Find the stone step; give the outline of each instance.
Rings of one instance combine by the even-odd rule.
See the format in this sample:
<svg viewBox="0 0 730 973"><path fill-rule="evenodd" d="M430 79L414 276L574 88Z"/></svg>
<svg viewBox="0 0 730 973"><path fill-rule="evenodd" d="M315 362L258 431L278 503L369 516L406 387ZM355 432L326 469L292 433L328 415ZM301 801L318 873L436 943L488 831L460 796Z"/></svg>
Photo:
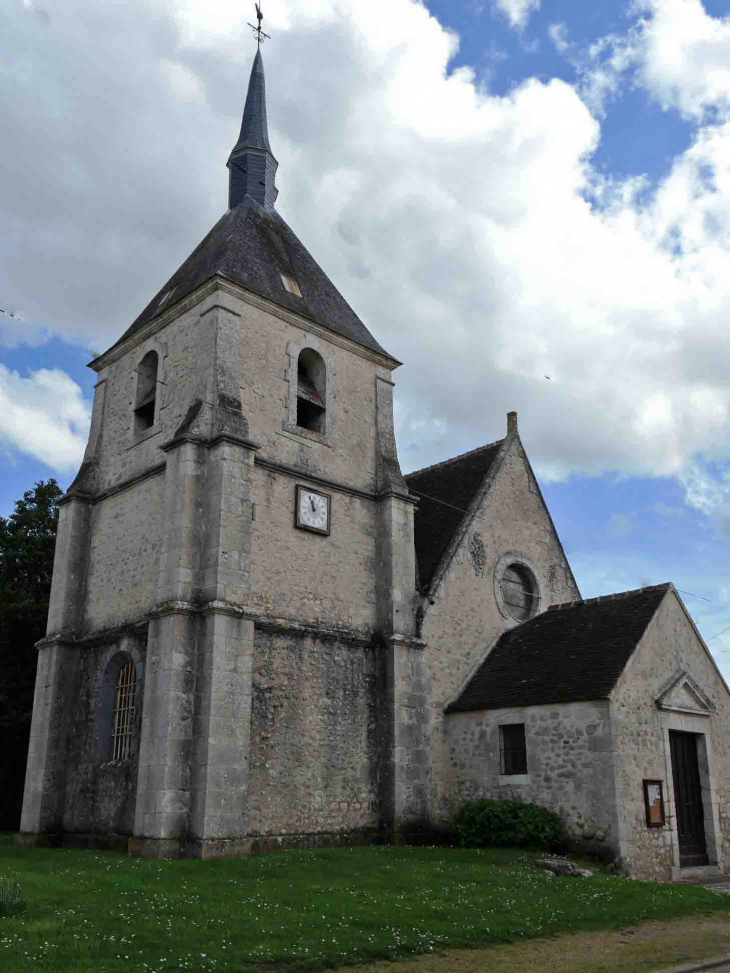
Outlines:
<svg viewBox="0 0 730 973"><path fill-rule="evenodd" d="M717 865L702 866L673 869L673 880L676 882L698 884L705 884L714 881L722 880L725 877Z"/></svg>

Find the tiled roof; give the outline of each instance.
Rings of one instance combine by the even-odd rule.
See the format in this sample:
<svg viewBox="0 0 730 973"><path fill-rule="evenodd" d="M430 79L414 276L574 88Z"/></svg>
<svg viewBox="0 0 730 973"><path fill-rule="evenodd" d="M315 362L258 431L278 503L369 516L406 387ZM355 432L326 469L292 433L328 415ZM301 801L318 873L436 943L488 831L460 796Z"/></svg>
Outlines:
<svg viewBox="0 0 730 973"><path fill-rule="evenodd" d="M404 477L410 492L418 496L418 505L415 515L415 543L421 590L427 589L447 547L496 458L503 441L499 441L460 455L446 461L409 474Z"/></svg>
<svg viewBox="0 0 730 973"><path fill-rule="evenodd" d="M162 310L172 306L215 275L220 275L289 310L310 319L323 327L380 353L387 354L358 317L282 218L276 211L264 209L251 200L247 199L225 214L123 335L120 341L135 333ZM298 297L285 289L281 279L281 273L297 281L302 296ZM172 290L170 296L161 307L162 298Z"/></svg>
<svg viewBox="0 0 730 973"><path fill-rule="evenodd" d="M667 583L588 600L553 606L545 612L504 633L448 712L456 712L601 699L608 697L671 584Z"/></svg>

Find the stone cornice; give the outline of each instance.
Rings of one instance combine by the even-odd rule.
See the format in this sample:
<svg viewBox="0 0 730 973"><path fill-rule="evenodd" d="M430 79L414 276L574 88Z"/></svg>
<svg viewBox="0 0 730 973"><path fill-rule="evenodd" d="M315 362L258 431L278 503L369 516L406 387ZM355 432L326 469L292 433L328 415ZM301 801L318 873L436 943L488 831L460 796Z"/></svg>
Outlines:
<svg viewBox="0 0 730 973"><path fill-rule="evenodd" d="M144 619L108 628L102 629L87 635L77 635L65 632L51 634L46 636L35 644L36 648L40 650L56 645L61 645L76 648L89 648L99 644L103 644L124 637L137 635L148 628L148 620Z"/></svg>
<svg viewBox="0 0 730 973"><path fill-rule="evenodd" d="M221 442L224 442L243 447L243 448L254 452L262 448L262 444L236 436L230 433L223 432L215 435L205 444L209 449Z"/></svg>
<svg viewBox="0 0 730 973"><path fill-rule="evenodd" d="M146 617L151 618L158 618L175 614L194 615L200 613L200 607L194 603L182 600L171 600L171 601L160 603L146 613Z"/></svg>
<svg viewBox="0 0 730 973"><path fill-rule="evenodd" d="M419 498L414 495L400 491L391 489L388 489L377 493L377 499L395 498L411 504L414 506L418 506Z"/></svg>
<svg viewBox="0 0 730 973"><path fill-rule="evenodd" d="M406 635L395 633L389 633L382 636L382 640L388 645L395 647L423 649L427 646L427 642L419 637Z"/></svg>
<svg viewBox="0 0 730 973"><path fill-rule="evenodd" d="M75 491L70 492L59 502L59 506L66 504L74 500L78 500L93 505L129 489L146 480L165 472L166 463L164 462L148 468L133 476L126 479L111 487L96 494L79 493Z"/></svg>
<svg viewBox="0 0 730 973"><path fill-rule="evenodd" d="M261 444L246 439L227 432L217 433L212 438L207 438L191 433L187 433L177 436L161 444L159 448L164 452L168 452L180 445L184 443L193 443L207 448L211 448L221 442L226 442L231 444L240 446L251 451L255 451L261 448Z"/></svg>
<svg viewBox="0 0 730 973"><path fill-rule="evenodd" d="M347 629L342 629L291 620L287 618L264 615L249 607L219 600L214 600L200 606L199 610L202 615L221 614L253 621L256 628L278 634L302 637L312 637L322 640L337 641L369 646L375 643L372 635Z"/></svg>
<svg viewBox="0 0 730 973"><path fill-rule="evenodd" d="M364 490L299 468L287 465L261 455L256 455L254 461L256 466L294 479L307 481L330 489L334 491L372 501L379 500L379 495L373 491Z"/></svg>
<svg viewBox="0 0 730 973"><path fill-rule="evenodd" d="M372 635L345 629L336 629L314 624L300 623L283 618L254 614L247 611L246 616L252 618L257 629L284 636L309 637L325 641L334 641L369 647L374 647L375 641Z"/></svg>
<svg viewBox="0 0 730 973"><path fill-rule="evenodd" d="M215 291L220 290L274 316L295 327L308 332L374 363L384 366L391 371L403 364L386 354L381 354L293 312L289 311L220 275L216 275L201 285L191 293L156 316L141 328L90 362L89 367L98 372L123 356L131 349L164 328L171 322L198 304Z"/></svg>
<svg viewBox="0 0 730 973"><path fill-rule="evenodd" d="M57 504L57 508L63 506L73 501L90 504L94 504L97 498L92 495L81 491L68 492Z"/></svg>
<svg viewBox="0 0 730 973"><path fill-rule="evenodd" d="M105 643L146 630L151 619L180 614L189 616L219 614L252 621L256 629L280 635L302 638L310 637L325 641L331 641L374 648L378 641L378 636L349 629L343 629L262 614L250 607L220 600L214 600L200 604L184 600L172 600L157 605L146 613L143 619L115 627L103 629L85 636L79 636L69 633L57 633L47 636L35 644L38 649L61 645L78 648L86 648ZM400 635L390 635L385 637L387 643L421 647L426 645L422 640Z"/></svg>

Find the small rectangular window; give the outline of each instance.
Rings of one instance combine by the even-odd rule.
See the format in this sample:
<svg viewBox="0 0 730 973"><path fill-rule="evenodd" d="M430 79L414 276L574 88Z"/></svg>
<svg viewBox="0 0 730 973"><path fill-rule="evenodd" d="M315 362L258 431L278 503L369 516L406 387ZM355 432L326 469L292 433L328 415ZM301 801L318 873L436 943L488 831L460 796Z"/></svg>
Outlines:
<svg viewBox="0 0 730 973"><path fill-rule="evenodd" d="M501 774L506 775L523 775L527 773L525 727L524 723L500 725L500 739Z"/></svg>

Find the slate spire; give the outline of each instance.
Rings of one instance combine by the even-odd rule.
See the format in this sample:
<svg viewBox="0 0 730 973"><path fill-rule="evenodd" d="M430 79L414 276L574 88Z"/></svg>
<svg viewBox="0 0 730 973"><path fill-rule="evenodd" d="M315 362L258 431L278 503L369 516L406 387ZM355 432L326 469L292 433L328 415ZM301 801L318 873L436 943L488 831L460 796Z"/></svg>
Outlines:
<svg viewBox="0 0 730 973"><path fill-rule="evenodd" d="M231 153L227 163L229 171L229 209L235 209L248 195L266 209L273 209L278 193L275 184L275 176L278 164L272 153L268 137L263 60L259 49L256 53L251 72L239 138Z"/></svg>

